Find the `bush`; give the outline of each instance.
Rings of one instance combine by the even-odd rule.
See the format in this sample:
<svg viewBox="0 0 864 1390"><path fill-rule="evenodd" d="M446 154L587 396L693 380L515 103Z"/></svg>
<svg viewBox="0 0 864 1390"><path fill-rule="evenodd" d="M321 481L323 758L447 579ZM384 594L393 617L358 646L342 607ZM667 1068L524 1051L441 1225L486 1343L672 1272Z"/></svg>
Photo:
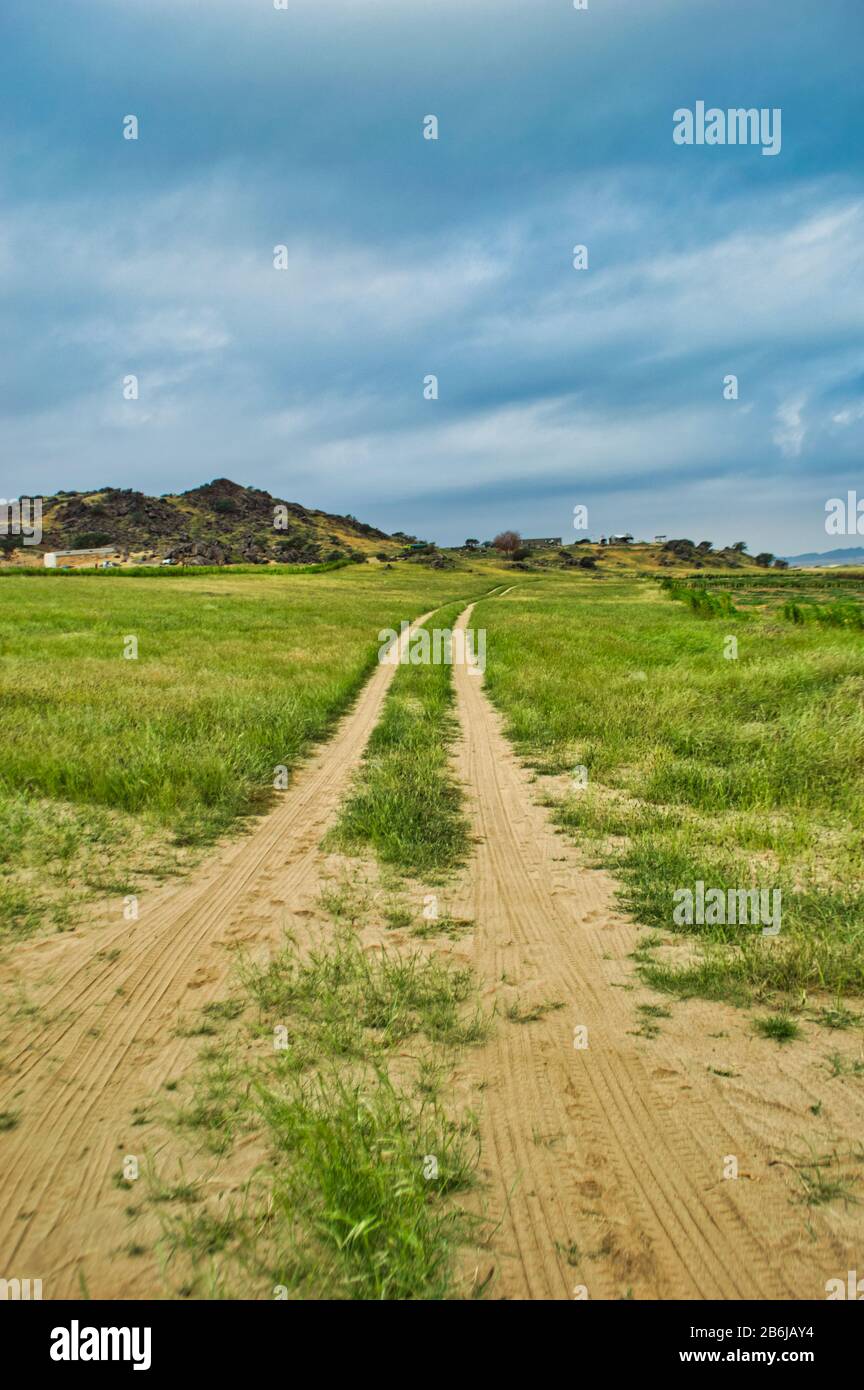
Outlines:
<svg viewBox="0 0 864 1390"><path fill-rule="evenodd" d="M666 577L661 582L661 588L667 592L671 598L684 603L698 616L705 618L711 618L719 616L742 616L733 604L729 593L711 593L702 585L689 585Z"/></svg>
<svg viewBox="0 0 864 1390"><path fill-rule="evenodd" d="M846 600L839 600L826 605L810 604L803 606L792 600L787 600L782 607L782 615L785 620L797 625L801 625L812 620L825 627L864 629L864 610L853 602Z"/></svg>
<svg viewBox="0 0 864 1390"><path fill-rule="evenodd" d="M112 537L108 532L95 532L78 534L71 542L71 549L76 550L95 548L105 546L112 543Z"/></svg>

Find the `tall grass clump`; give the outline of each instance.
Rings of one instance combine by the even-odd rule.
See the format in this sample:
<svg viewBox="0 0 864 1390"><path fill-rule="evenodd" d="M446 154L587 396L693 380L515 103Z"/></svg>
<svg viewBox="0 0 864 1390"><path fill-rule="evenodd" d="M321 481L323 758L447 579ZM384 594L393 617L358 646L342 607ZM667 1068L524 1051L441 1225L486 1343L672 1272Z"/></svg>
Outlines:
<svg viewBox="0 0 864 1390"><path fill-rule="evenodd" d="M661 581L661 587L672 599L683 603L699 616L705 618L734 616L738 613L729 594L721 592L711 592L703 585L691 584L666 578Z"/></svg>
<svg viewBox="0 0 864 1390"><path fill-rule="evenodd" d="M306 1082L295 1078L283 1089L262 1089L259 1098L278 1162L272 1195L275 1220L283 1226L282 1239L287 1245L273 1271L278 1283L282 1275L298 1296L308 1293L310 1284L332 1297L368 1300L446 1299L453 1292L454 1253L471 1228L464 1211L444 1198L472 1186L477 1158L476 1137L448 1119L436 1101L416 1098L395 1087L383 1070L376 1073L373 1083L349 1081L333 1070Z"/></svg>

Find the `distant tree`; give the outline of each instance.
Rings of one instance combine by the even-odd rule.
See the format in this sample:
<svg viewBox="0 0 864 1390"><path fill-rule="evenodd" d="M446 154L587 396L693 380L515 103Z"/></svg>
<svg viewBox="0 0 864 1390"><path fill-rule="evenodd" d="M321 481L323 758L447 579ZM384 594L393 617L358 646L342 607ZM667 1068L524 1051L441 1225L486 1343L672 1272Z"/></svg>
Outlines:
<svg viewBox="0 0 864 1390"><path fill-rule="evenodd" d="M18 548L19 542L17 537L13 535L2 535L0 538L0 552L10 555Z"/></svg>
<svg viewBox="0 0 864 1390"><path fill-rule="evenodd" d="M737 541L729 548L736 553L745 553L747 550L747 541Z"/></svg>
<svg viewBox="0 0 864 1390"><path fill-rule="evenodd" d="M774 559L773 554L768 552L761 552L755 556L755 563L761 567L770 567Z"/></svg>
<svg viewBox="0 0 864 1390"><path fill-rule="evenodd" d="M532 551L527 547L521 546L511 552L511 558L515 561L523 561L530 557Z"/></svg>
<svg viewBox="0 0 864 1390"><path fill-rule="evenodd" d="M498 534L492 541L493 547L506 554L511 554L521 548L521 536L517 531L509 530Z"/></svg>
<svg viewBox="0 0 864 1390"><path fill-rule="evenodd" d="M711 551L713 547L713 543L709 541L701 541L696 547L697 551L703 553L707 553Z"/></svg>
<svg viewBox="0 0 864 1390"><path fill-rule="evenodd" d="M773 568L785 570L789 568L789 563L785 559L779 558L775 558L773 562Z"/></svg>
<svg viewBox="0 0 864 1390"><path fill-rule="evenodd" d="M466 549L475 549L480 547L480 541L476 538L467 538L464 544Z"/></svg>

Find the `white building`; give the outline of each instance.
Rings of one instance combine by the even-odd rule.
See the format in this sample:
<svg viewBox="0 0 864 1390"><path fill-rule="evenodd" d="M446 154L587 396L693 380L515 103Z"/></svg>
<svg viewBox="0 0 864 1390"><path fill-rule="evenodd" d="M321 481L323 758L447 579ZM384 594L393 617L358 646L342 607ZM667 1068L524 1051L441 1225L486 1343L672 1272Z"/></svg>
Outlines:
<svg viewBox="0 0 864 1390"><path fill-rule="evenodd" d="M86 567L97 566L106 560L118 557L116 548L112 546L94 548L66 550L55 552L47 552L44 556L44 566L48 568L59 568L68 565L75 567L82 565Z"/></svg>

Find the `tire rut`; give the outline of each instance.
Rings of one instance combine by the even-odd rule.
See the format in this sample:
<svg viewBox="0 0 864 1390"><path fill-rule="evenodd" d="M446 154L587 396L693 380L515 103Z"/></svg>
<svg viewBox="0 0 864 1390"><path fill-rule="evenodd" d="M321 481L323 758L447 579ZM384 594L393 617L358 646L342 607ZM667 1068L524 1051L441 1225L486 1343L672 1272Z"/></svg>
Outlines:
<svg viewBox="0 0 864 1390"><path fill-rule="evenodd" d="M82 1273L91 1297L147 1297L159 1285L156 1271L119 1258L125 1232L121 1194L112 1188L125 1153L147 1151L146 1131L131 1118L133 1103L152 1096L194 1057L194 1048L174 1031L183 1014L223 994L231 971L231 950L244 941L265 948L278 943L288 914L317 893L324 859L319 842L337 810L377 719L396 665L378 664L333 736L297 770L278 807L245 836L213 856L184 883L159 890L142 901L140 919L54 940L24 943L13 961L16 979L38 984L40 1014L23 1038L21 1026L7 1041L0 1106L21 1111L19 1127L3 1135L4 1170L0 1236L6 1274L42 1278L45 1299L79 1297ZM411 632L431 615L426 613L412 624Z"/></svg>
<svg viewBox="0 0 864 1390"><path fill-rule="evenodd" d="M702 1094L699 1075L688 1073L686 1098L679 1101L652 1075L651 1061L627 1035L634 1021L622 990L613 988L604 954L632 945L633 929L614 908L614 884L605 873L582 867L532 795L529 774L518 764L480 679L463 664L453 668L462 743L456 761L466 788L477 847L458 913L475 919L475 968L503 999L515 983L530 1002L549 1006L540 1019L521 1024L502 1017L476 1068L485 1085L483 1146L499 1231L499 1290L507 1298L573 1298L576 1284L588 1289L587 1296L719 1299L800 1297L781 1271L769 1231L783 1226L786 1192L760 1193L761 1219L750 1201L742 1210L740 1184L717 1182L736 1127L734 1114ZM574 1028L587 1028L587 1047L575 1047ZM470 621L473 605L458 620L464 628Z"/></svg>

